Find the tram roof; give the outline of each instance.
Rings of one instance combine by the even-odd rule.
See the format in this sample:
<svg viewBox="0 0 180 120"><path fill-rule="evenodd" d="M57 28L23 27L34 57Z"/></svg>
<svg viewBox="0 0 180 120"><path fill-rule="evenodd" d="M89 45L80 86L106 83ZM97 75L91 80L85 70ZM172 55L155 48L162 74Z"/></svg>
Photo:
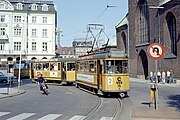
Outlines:
<svg viewBox="0 0 180 120"><path fill-rule="evenodd" d="M63 62L72 61L76 61L77 58L55 58L57 59L47 60L32 60L30 61L31 63L36 62Z"/></svg>
<svg viewBox="0 0 180 120"><path fill-rule="evenodd" d="M99 59L114 58L128 58L126 53L125 53L119 49L115 48L109 48L105 50L103 50L95 51L91 53L87 54L89 55L80 56L78 59L78 60L89 59Z"/></svg>

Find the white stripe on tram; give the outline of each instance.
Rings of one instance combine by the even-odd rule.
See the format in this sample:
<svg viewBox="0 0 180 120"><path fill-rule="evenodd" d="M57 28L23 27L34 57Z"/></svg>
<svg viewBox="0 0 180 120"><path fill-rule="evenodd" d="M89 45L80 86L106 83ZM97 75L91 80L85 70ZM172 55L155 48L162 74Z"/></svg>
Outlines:
<svg viewBox="0 0 180 120"><path fill-rule="evenodd" d="M68 120L81 120L85 119L86 116L74 115L76 116L74 116L70 119Z"/></svg>
<svg viewBox="0 0 180 120"><path fill-rule="evenodd" d="M11 112L0 112L0 116L3 116L9 114Z"/></svg>
<svg viewBox="0 0 180 120"><path fill-rule="evenodd" d="M59 117L63 115L61 114L49 114L45 116L37 120L54 120Z"/></svg>
<svg viewBox="0 0 180 120"><path fill-rule="evenodd" d="M29 117L34 115L36 113L24 113L20 114L6 120L23 120Z"/></svg>
<svg viewBox="0 0 180 120"><path fill-rule="evenodd" d="M103 117L99 120L113 120L113 117Z"/></svg>

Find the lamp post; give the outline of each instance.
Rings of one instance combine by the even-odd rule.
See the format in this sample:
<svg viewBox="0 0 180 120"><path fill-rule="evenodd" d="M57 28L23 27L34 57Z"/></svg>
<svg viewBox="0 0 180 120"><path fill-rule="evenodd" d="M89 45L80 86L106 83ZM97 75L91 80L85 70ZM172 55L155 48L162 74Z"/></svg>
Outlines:
<svg viewBox="0 0 180 120"><path fill-rule="evenodd" d="M21 78L21 69L22 55L22 44L23 46L22 42L24 39L24 26L25 20L23 20L23 25L22 29L23 27L22 37L20 51L20 55L19 66L19 70L18 74L19 72L18 77L18 92L20 92ZM24 45L25 47L25 42Z"/></svg>
<svg viewBox="0 0 180 120"><path fill-rule="evenodd" d="M20 57L19 64L19 68L18 81L18 92L20 92L20 80L21 68L21 63L22 55L22 51L20 49Z"/></svg>
<svg viewBox="0 0 180 120"><path fill-rule="evenodd" d="M157 18L158 16L157 20L158 18L158 42L160 45L160 37L161 36L160 29L160 17L159 19L160 15L160 9L163 9L165 7L155 6L150 6L149 9L158 9ZM156 99L155 104L156 109L158 109L158 86L157 82L158 84L157 71L158 73L157 66L157 60L155 60L155 66L156 78L156 82L155 86L156 90L156 96L155 94L156 98L154 99ZM160 63L160 65L161 65L161 64ZM160 66L160 68L161 68L161 67Z"/></svg>

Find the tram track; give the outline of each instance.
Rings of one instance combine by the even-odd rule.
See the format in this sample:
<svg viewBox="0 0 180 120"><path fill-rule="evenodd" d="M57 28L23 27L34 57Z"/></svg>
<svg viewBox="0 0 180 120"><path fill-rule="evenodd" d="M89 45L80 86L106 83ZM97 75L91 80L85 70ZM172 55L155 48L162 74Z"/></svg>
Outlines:
<svg viewBox="0 0 180 120"><path fill-rule="evenodd" d="M95 107L93 107L86 115L85 113L86 118L82 120L87 120L91 118L96 112L98 109L99 111L100 106L101 108L102 102L102 98L98 96L97 95L98 99L98 102Z"/></svg>
<svg viewBox="0 0 180 120"><path fill-rule="evenodd" d="M116 98L116 99L118 103L118 105L116 107L115 111L113 115L113 119L111 120L118 120L119 115L120 116L122 109L122 102L120 98Z"/></svg>
<svg viewBox="0 0 180 120"><path fill-rule="evenodd" d="M98 103L95 105L97 106L95 106L86 114L84 115L87 117L82 120L90 120L93 116L97 114L97 110L98 111L101 109L103 101L102 103L102 97L99 97L98 95ZM116 106L113 112L111 118L110 116L108 120L119 120L119 117L121 113L122 109L122 102L120 98L115 98L115 99L117 102Z"/></svg>

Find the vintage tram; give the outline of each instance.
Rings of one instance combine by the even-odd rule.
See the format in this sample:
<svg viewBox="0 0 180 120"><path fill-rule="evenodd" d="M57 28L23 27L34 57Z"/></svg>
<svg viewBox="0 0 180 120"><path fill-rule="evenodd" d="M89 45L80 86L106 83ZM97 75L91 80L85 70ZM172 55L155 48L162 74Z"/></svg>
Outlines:
<svg viewBox="0 0 180 120"><path fill-rule="evenodd" d="M17 79L19 76L19 69L20 71L20 78L29 78L30 77L29 72L30 69L29 64L27 61L21 61L21 64L18 60L18 62L15 62L13 67L14 71L14 75Z"/></svg>
<svg viewBox="0 0 180 120"><path fill-rule="evenodd" d="M130 87L130 83L128 69L128 60L127 55L120 51L119 49L115 48L107 48L102 50L94 51L92 52L87 55L81 56L77 59L76 66L76 84L78 88L82 88L89 91L93 92L97 94L109 95L116 94L120 95L121 97L125 97Z"/></svg>
<svg viewBox="0 0 180 120"><path fill-rule="evenodd" d="M40 60L42 61L34 60L30 61L30 66L31 70L30 73L30 77L33 81L37 81L38 77L39 74L43 74L42 75L47 82L52 82L57 83L66 82L67 84L71 84L75 82L75 58L58 58L60 59L46 60Z"/></svg>

